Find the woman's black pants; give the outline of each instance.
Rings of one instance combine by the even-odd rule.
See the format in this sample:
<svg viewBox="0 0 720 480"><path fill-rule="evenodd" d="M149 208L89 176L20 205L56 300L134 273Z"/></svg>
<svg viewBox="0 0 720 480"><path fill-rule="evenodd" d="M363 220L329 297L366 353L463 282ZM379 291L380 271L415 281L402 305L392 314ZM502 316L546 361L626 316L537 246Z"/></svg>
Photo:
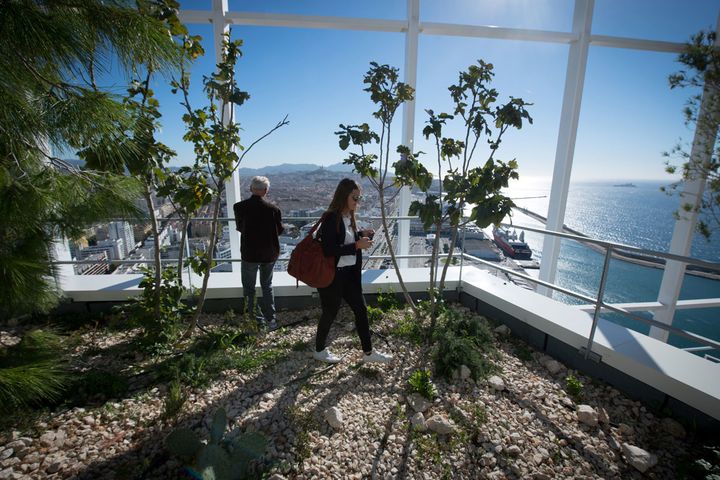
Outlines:
<svg viewBox="0 0 720 480"><path fill-rule="evenodd" d="M335 277L331 285L325 288L318 288L322 311L321 317L318 326L316 338L316 351L321 351L325 349L325 345L331 326L337 315L342 299L346 301L354 313L355 319L355 325L361 341L363 352L371 352L372 348L367 308L362 292L361 277L356 267L344 267L336 270Z"/></svg>

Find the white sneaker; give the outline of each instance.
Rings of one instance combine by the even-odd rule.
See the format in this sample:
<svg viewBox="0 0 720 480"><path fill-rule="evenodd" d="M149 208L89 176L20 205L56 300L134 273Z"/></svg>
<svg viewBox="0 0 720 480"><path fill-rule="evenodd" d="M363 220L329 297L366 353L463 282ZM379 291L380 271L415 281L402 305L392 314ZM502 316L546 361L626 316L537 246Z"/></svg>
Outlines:
<svg viewBox="0 0 720 480"><path fill-rule="evenodd" d="M378 351L374 351L369 354L365 354L362 359L362 363L381 363L385 364L389 363L393 360L393 356L388 354L383 353Z"/></svg>
<svg viewBox="0 0 720 480"><path fill-rule="evenodd" d="M319 352L313 352L313 358L326 363L335 364L340 362L341 358L334 355L326 348Z"/></svg>

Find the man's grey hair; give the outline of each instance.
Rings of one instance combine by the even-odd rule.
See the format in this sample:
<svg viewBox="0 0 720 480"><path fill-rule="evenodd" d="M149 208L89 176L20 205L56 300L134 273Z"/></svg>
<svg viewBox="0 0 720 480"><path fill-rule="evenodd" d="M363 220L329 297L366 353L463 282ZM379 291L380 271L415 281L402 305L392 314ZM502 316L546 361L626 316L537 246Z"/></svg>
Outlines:
<svg viewBox="0 0 720 480"><path fill-rule="evenodd" d="M263 176L255 176L251 181L250 187L252 191L262 191L268 189L270 185L270 182L268 178Z"/></svg>

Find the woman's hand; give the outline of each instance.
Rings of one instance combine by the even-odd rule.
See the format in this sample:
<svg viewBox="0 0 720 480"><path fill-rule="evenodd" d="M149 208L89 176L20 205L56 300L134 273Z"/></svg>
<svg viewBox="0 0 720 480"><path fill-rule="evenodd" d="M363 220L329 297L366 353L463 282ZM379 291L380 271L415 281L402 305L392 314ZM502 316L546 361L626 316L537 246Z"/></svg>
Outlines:
<svg viewBox="0 0 720 480"><path fill-rule="evenodd" d="M360 239L355 242L356 249L362 249L360 250L366 249L371 247L373 243L373 240L365 236L366 237L361 237Z"/></svg>
<svg viewBox="0 0 720 480"><path fill-rule="evenodd" d="M375 234L375 230L373 229L368 229L364 230L361 230L359 233L360 237L367 237L371 239L373 238Z"/></svg>

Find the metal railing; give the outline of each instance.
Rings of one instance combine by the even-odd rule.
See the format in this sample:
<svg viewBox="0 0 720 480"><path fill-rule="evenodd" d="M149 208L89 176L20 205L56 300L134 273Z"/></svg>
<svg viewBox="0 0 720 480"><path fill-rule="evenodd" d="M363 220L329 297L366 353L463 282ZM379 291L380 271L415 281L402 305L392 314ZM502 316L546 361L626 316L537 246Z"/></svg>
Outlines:
<svg viewBox="0 0 720 480"><path fill-rule="evenodd" d="M526 226L503 224L518 229L530 231L559 237L599 246L605 249L605 254L597 298L593 298L532 277L462 252L462 256L506 273L579 299L594 305L593 319L587 345L585 349L585 359L590 357L601 310L605 309L643 323L647 325L656 327L703 345L702 349L720 349L720 342L715 341L688 331L680 329L664 323L635 314L607 303L603 300L606 287L610 261L614 253L620 251L629 252L647 257L652 257L678 261L690 265L694 265L714 271L720 272L720 263L716 263L668 253L631 246L614 242L593 239L589 237ZM702 308L702 303L693 308ZM713 299L712 303L716 303L720 299Z"/></svg>
<svg viewBox="0 0 720 480"><path fill-rule="evenodd" d="M605 250L603 266L597 297L595 298L570 290L550 282L546 282L491 261L485 260L463 252L460 253L460 268L459 279L461 283L464 260L468 259L515 277L521 278L536 285L540 285L594 305L592 323L587 345L585 349L585 359L590 357L601 310L607 310L613 312L650 326L659 328L702 345L698 347L690 347L683 349L690 352L720 349L720 342L633 313L605 302L604 297L610 263L612 256L624 252L636 255L625 260L637 260L638 256L678 261L688 265L694 265L713 271L720 272L720 264L703 260L596 239L584 236L520 225L502 225L546 235L550 235L600 247ZM124 264L155 263L152 259L140 259L136 260L87 260L53 261L53 265L80 264ZM409 254L407 255L395 255L396 259L432 258L432 254ZM321 217L284 217L284 222L317 220ZM241 262L241 258L213 258L216 263L232 263ZM417 216L387 216L386 220L414 220ZM367 259L390 259L391 255L370 255ZM458 256L451 251L446 254L438 255L438 259ZM379 220L383 217L357 216L363 220ZM206 217L192 217L190 221L211 221ZM177 217L158 218L158 221L178 221ZM235 221L230 217L219 217L220 222ZM173 263L178 259L161 259L161 263ZM703 308L701 302L689 308ZM717 303L720 299L711 299L708 303ZM463 225L462 230L464 236L466 229ZM716 358L706 354L706 358ZM281 259L282 263L288 259Z"/></svg>

